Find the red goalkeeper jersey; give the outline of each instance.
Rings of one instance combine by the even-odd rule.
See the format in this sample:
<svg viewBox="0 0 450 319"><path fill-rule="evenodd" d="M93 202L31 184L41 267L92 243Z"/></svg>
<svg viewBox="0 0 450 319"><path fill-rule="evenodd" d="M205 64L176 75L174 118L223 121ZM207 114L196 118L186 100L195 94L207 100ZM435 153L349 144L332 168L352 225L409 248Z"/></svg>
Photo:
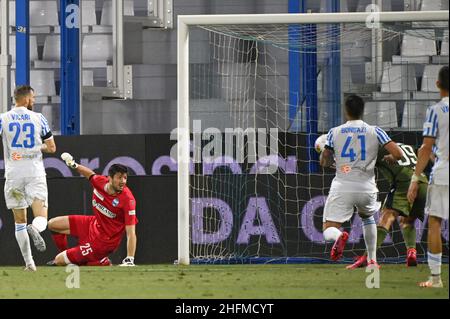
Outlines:
<svg viewBox="0 0 450 319"><path fill-rule="evenodd" d="M125 225L134 225L138 222L135 211L136 203L135 199L129 188L125 186L121 193L113 195L109 195L105 189L108 179L106 176L94 175L90 179L93 188L93 196L92 200L93 210L96 220L90 227L90 233L97 239L108 245L115 246L119 245L125 231Z"/></svg>

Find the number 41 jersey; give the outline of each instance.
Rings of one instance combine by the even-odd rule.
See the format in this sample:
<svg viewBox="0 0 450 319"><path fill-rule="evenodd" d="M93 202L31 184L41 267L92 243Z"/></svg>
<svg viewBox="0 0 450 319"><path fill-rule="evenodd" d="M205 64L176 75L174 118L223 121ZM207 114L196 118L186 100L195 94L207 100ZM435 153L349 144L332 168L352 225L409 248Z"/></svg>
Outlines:
<svg viewBox="0 0 450 319"><path fill-rule="evenodd" d="M5 178L10 179L16 179L30 177L40 177L46 175L42 157L41 147L44 141L53 137L47 121L43 115L29 110L25 107L13 107L11 110L0 115L0 134L2 135L5 163Z"/></svg>
<svg viewBox="0 0 450 319"><path fill-rule="evenodd" d="M374 193L378 192L375 180L375 166L377 158L379 146L383 146L392 141L386 133L378 127L372 126L360 120L349 121L342 125L331 129L328 134L325 148L334 150L334 154L336 163L336 176L333 181L331 186L330 193L335 192L370 193Z"/></svg>

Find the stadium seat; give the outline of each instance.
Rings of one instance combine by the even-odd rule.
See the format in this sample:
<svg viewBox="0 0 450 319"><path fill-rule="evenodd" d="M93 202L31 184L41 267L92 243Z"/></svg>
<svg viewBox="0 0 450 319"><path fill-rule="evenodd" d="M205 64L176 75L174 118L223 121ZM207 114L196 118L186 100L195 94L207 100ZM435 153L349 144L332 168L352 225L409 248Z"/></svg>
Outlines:
<svg viewBox="0 0 450 319"><path fill-rule="evenodd" d="M327 7L328 9L328 3L331 1L327 0L321 0L320 5L320 12L322 13L326 13L328 12ZM340 3L340 12L349 12L348 7L348 5L347 0L341 0Z"/></svg>
<svg viewBox="0 0 450 319"><path fill-rule="evenodd" d="M10 85L11 90L10 92L12 97L14 96L14 92L16 84L15 75L15 70L11 70L10 78L11 82L11 87Z"/></svg>
<svg viewBox="0 0 450 319"><path fill-rule="evenodd" d="M43 96L55 96L56 94L54 75L54 71L46 70L30 70L30 85L34 88L36 97Z"/></svg>
<svg viewBox="0 0 450 319"><path fill-rule="evenodd" d="M9 26L15 26L16 17L15 16L15 1L10 1L9 6ZM2 20L2 18L0 13L0 24Z"/></svg>
<svg viewBox="0 0 450 319"><path fill-rule="evenodd" d="M368 7L368 6L372 5L372 0L359 0L356 10L358 12L366 12ZM391 11L392 9L391 0L383 0L382 3L382 11Z"/></svg>
<svg viewBox="0 0 450 319"><path fill-rule="evenodd" d="M103 4L101 17L100 24L106 26L110 26L113 24L112 7L112 1L104 1ZM124 3L124 15L133 16L134 16L134 0L125 0Z"/></svg>
<svg viewBox="0 0 450 319"><path fill-rule="evenodd" d="M113 46L112 35L85 35L82 46L83 54L83 61L111 61L113 56Z"/></svg>
<svg viewBox="0 0 450 319"><path fill-rule="evenodd" d="M449 4L448 0L422 0L420 8L421 11L432 11L447 10L449 9L448 2Z"/></svg>
<svg viewBox="0 0 450 319"><path fill-rule="evenodd" d="M372 125L376 125L383 128L394 128L398 127L396 104L395 102L367 102L365 105L364 115L363 118L365 122Z"/></svg>
<svg viewBox="0 0 450 319"><path fill-rule="evenodd" d="M442 42L440 54L442 56L449 56L449 32L447 29L444 33L444 37Z"/></svg>
<svg viewBox="0 0 450 319"><path fill-rule="evenodd" d="M421 91L424 92L439 92L439 90L436 85L436 80L437 82L439 72L442 67L441 65L426 65L424 69L424 71L422 79Z"/></svg>
<svg viewBox="0 0 450 319"><path fill-rule="evenodd" d="M85 86L94 86L94 75L92 70L83 70L82 77L83 75L82 81L82 85Z"/></svg>
<svg viewBox="0 0 450 319"><path fill-rule="evenodd" d="M43 60L46 61L60 61L60 36L58 35L48 35L45 39L43 51Z"/></svg>
<svg viewBox="0 0 450 319"><path fill-rule="evenodd" d="M401 127L414 130L421 129L423 125L425 119L427 108L427 103L422 101L406 101L403 112L402 123Z"/></svg>
<svg viewBox="0 0 450 319"><path fill-rule="evenodd" d="M43 105L41 111L42 114L46 119L48 123L51 130L53 131L53 106L51 105Z"/></svg>
<svg viewBox="0 0 450 319"><path fill-rule="evenodd" d="M346 30L344 25L342 32L342 59L345 61L361 60L365 60L371 58L371 29L358 30L354 30L350 29Z"/></svg>
<svg viewBox="0 0 450 319"><path fill-rule="evenodd" d="M417 84L415 74L415 67L408 65L393 65L389 63L386 63L383 71L381 83L381 92L388 93L398 93L406 91L417 91Z"/></svg>
<svg viewBox="0 0 450 319"><path fill-rule="evenodd" d="M342 77L341 85L342 87L340 88L344 91L351 91L353 88L353 83L351 69L349 66L342 66L341 71L341 79Z"/></svg>
<svg viewBox="0 0 450 319"><path fill-rule="evenodd" d="M418 30L413 33L412 32L404 34L401 49L401 53L402 57L432 56L437 55L436 42L433 40L434 36L434 30ZM426 35L429 34L429 36Z"/></svg>
<svg viewBox="0 0 450 319"><path fill-rule="evenodd" d="M30 52L30 61L33 61L38 60L38 55L37 40L36 36L32 35L30 35L30 44L29 48ZM12 35L11 35L9 39L10 39L10 53L12 57L12 63L15 64L16 62L16 37Z"/></svg>
<svg viewBox="0 0 450 319"><path fill-rule="evenodd" d="M57 1L30 1L29 11L30 13L30 26L58 26L59 24L58 16Z"/></svg>
<svg viewBox="0 0 450 319"><path fill-rule="evenodd" d="M82 25L85 26L92 26L97 25L96 11L95 4L95 0L84 0L80 3L82 3Z"/></svg>

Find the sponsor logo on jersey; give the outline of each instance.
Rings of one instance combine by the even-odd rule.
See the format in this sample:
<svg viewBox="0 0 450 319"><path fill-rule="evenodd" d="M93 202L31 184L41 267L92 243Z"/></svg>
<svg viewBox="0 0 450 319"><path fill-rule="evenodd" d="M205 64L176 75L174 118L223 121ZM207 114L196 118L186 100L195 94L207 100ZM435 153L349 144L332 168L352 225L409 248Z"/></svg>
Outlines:
<svg viewBox="0 0 450 319"><path fill-rule="evenodd" d="M135 213L136 215L135 210L132 210L127 213L130 215L135 215Z"/></svg>
<svg viewBox="0 0 450 319"><path fill-rule="evenodd" d="M13 154L12 152L11 159L14 161L26 160L30 160L38 157L40 155L30 154L22 154L24 155L15 152Z"/></svg>
<svg viewBox="0 0 450 319"><path fill-rule="evenodd" d="M113 207L116 207L119 203L119 199L117 198L115 198L112 202Z"/></svg>
<svg viewBox="0 0 450 319"><path fill-rule="evenodd" d="M95 207L98 211L104 215L109 218L116 218L116 214L115 214L109 210L101 204L99 203L94 199L92 202L93 207Z"/></svg>
<svg viewBox="0 0 450 319"><path fill-rule="evenodd" d="M12 152L11 159L14 161L18 161L22 160L23 156L22 158L22 155L15 152L13 154Z"/></svg>
<svg viewBox="0 0 450 319"><path fill-rule="evenodd" d="M348 165L344 165L340 167L340 171L345 174L349 174L347 173L351 172L352 168Z"/></svg>

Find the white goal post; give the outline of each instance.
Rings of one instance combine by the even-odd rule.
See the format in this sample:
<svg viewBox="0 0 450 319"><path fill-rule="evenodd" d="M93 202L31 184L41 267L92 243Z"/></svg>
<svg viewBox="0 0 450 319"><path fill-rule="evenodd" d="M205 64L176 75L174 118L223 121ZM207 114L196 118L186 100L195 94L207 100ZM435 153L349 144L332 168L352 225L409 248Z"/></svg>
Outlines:
<svg viewBox="0 0 450 319"><path fill-rule="evenodd" d="M191 26L212 25L232 25L297 24L320 24L343 23L363 23L370 22L373 17L372 11L363 13L325 13L293 14L261 14L239 15L178 15L178 77L177 81L178 99L177 119L178 137L177 147L178 179L178 263L187 266L190 262L189 244L190 196L189 192L190 174L190 134L189 101L190 97L189 84L189 32ZM423 11L419 12L410 11L408 12L378 12L379 22L416 22L449 21L449 11Z"/></svg>

